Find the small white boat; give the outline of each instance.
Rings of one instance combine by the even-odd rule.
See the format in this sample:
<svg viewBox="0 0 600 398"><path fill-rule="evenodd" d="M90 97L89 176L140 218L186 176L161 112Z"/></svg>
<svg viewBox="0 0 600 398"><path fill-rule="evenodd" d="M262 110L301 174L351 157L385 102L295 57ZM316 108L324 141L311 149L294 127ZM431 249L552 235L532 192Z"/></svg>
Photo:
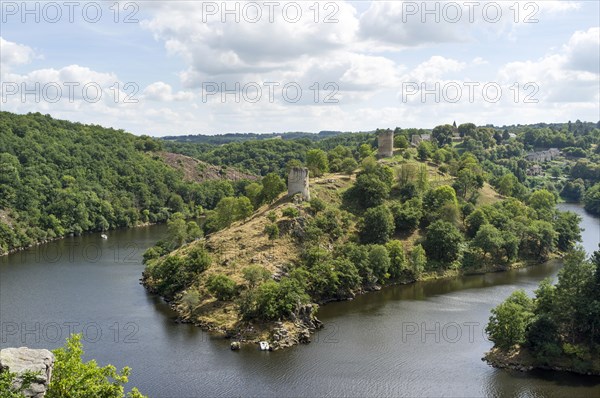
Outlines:
<svg viewBox="0 0 600 398"><path fill-rule="evenodd" d="M108 240L108 236L105 234L101 234L101 238L106 240L107 238Z"/></svg>
<svg viewBox="0 0 600 398"><path fill-rule="evenodd" d="M268 351L270 347L269 348L269 343L266 341L261 341L259 342L260 350L263 351Z"/></svg>

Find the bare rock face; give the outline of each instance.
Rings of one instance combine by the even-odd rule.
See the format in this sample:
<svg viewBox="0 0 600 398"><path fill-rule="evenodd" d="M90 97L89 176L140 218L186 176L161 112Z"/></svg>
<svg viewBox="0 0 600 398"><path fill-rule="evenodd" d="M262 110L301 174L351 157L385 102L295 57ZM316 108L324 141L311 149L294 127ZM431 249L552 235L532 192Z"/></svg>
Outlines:
<svg viewBox="0 0 600 398"><path fill-rule="evenodd" d="M0 350L0 371L7 370L18 375L25 373L27 371L36 372L40 372L29 388L23 391L26 397L40 398L44 397L49 384L55 359L53 354L49 350L43 349L30 349L25 346L20 348L8 348ZM17 377L15 382L19 387L22 381Z"/></svg>

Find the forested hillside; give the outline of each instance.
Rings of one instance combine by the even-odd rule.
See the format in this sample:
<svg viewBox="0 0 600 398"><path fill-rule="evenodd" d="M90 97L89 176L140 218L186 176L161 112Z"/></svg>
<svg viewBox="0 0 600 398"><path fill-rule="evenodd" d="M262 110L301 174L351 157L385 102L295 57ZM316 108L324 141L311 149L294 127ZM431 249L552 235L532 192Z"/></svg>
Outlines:
<svg viewBox="0 0 600 398"><path fill-rule="evenodd" d="M312 149L319 149L328 151L338 146L348 148L358 157L358 149L361 144L367 144L371 147L376 145L376 138L374 134L362 133L344 133L317 140L305 137L296 139L265 139L248 141L244 140L237 140L221 145L210 145L202 142L182 140L172 141L165 141L165 148L171 152L180 153L217 165L228 166L235 166L252 173L263 175L274 172L284 177L287 163L291 161L305 162L307 152ZM333 171L338 171L333 163Z"/></svg>
<svg viewBox="0 0 600 398"><path fill-rule="evenodd" d="M198 205L210 208L222 197L234 195L234 185L226 181L209 181L202 184L183 181L183 173L167 165L153 152L162 149L162 142L148 137L137 137L123 131L53 119L39 113L22 115L0 112L0 254L45 240L72 234L132 226L141 223L166 221L172 212L182 212L188 216L198 211Z"/></svg>

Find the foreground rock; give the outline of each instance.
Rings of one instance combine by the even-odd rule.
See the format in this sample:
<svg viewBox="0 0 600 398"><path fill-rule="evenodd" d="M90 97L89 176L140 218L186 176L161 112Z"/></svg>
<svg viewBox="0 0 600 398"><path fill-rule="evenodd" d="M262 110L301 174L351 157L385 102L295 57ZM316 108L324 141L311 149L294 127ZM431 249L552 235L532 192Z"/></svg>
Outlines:
<svg viewBox="0 0 600 398"><path fill-rule="evenodd" d="M38 373L38 375L28 388L23 391L24 395L28 397L40 398L44 396L47 390L51 377L55 359L53 354L49 351L45 349L31 349L24 347L19 348L8 348L0 350L0 371L8 371L21 375L28 371ZM20 387L22 383L21 378L17 377L15 381L15 387Z"/></svg>

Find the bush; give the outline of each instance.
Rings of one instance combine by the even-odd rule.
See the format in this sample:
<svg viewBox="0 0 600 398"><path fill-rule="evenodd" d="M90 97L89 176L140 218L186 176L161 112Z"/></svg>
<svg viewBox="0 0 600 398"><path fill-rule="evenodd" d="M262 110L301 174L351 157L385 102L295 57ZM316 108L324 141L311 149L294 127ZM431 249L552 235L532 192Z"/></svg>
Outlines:
<svg viewBox="0 0 600 398"><path fill-rule="evenodd" d="M272 222L275 222L277 220L277 216L274 211L270 211L267 215L267 219Z"/></svg>
<svg viewBox="0 0 600 398"><path fill-rule="evenodd" d="M201 246L193 247L189 252L188 251L185 265L186 271L190 273L197 274L204 272L211 264L212 260L209 254L205 248Z"/></svg>
<svg viewBox="0 0 600 398"><path fill-rule="evenodd" d="M36 373L28 371L18 375L5 369L0 372L0 398L25 398L24 391L28 389L37 377Z"/></svg>
<svg viewBox="0 0 600 398"><path fill-rule="evenodd" d="M52 351L56 359L49 388L46 394L46 398L68 398L91 397L124 398L124 386L128 381L130 368L124 367L119 373L112 364L100 368L94 360L85 363L81 360L84 354L81 341L82 334L73 334L67 339L66 346ZM135 387L126 397L139 398L143 397Z"/></svg>
<svg viewBox="0 0 600 398"><path fill-rule="evenodd" d="M243 269L242 271L244 279L248 282L250 289L256 286L262 282L268 280L271 276L270 272L266 269L261 266L257 265L252 265Z"/></svg>
<svg viewBox="0 0 600 398"><path fill-rule="evenodd" d="M278 238L280 232L278 227L277 224L273 223L271 224L267 224L264 229L264 231L267 235L269 239L270 240L274 240Z"/></svg>
<svg viewBox="0 0 600 398"><path fill-rule="evenodd" d="M411 232L417 229L423 214L420 201L417 197L403 203L395 202L390 206L390 209L394 218L395 230L401 232Z"/></svg>
<svg viewBox="0 0 600 398"><path fill-rule="evenodd" d="M357 168L358 167L358 163L352 158L347 158L342 161L342 162L340 166L341 170L344 174L351 175Z"/></svg>
<svg viewBox="0 0 600 398"><path fill-rule="evenodd" d="M268 280L259 285L255 290L249 290L242 295L239 302L240 312L245 319L252 319L275 320L288 317L295 312L298 306L308 303L310 299L298 281L290 278L284 278L278 283L272 280Z"/></svg>
<svg viewBox="0 0 600 398"><path fill-rule="evenodd" d="M317 213L325 209L326 207L326 205L324 201L318 198L312 198L309 203L312 210L316 213Z"/></svg>
<svg viewBox="0 0 600 398"><path fill-rule="evenodd" d="M284 217L295 218L299 216L299 212L297 208L293 207L287 207L289 208L285 208L282 212L282 214Z"/></svg>
<svg viewBox="0 0 600 398"><path fill-rule="evenodd" d="M207 281L206 286L210 294L216 297L218 300L223 301L230 300L236 295L237 287L236 283L232 279L225 275L221 274L216 274L210 276Z"/></svg>

